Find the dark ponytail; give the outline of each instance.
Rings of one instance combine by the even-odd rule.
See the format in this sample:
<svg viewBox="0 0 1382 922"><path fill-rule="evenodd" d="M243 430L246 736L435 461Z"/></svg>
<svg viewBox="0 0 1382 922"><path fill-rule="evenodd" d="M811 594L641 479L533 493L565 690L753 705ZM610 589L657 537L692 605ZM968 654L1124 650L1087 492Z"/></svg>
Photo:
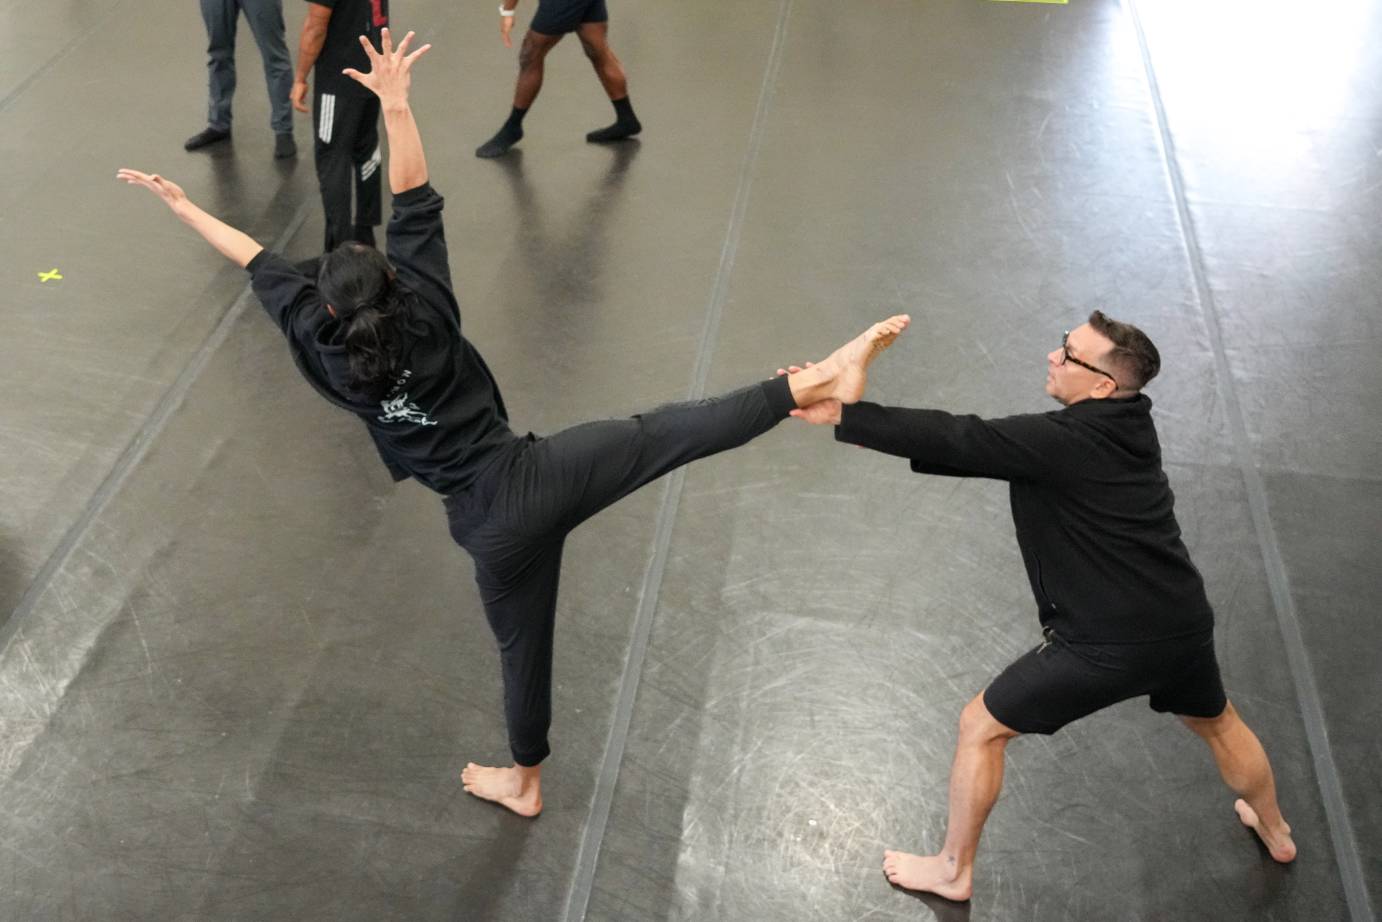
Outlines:
<svg viewBox="0 0 1382 922"><path fill-rule="evenodd" d="M350 374L349 388L373 400L382 400L390 396L402 374L402 364L408 318L402 292L386 259L377 249L358 243L345 243L324 256L319 268L318 285L323 297L342 321L342 330L337 339L346 349Z"/></svg>

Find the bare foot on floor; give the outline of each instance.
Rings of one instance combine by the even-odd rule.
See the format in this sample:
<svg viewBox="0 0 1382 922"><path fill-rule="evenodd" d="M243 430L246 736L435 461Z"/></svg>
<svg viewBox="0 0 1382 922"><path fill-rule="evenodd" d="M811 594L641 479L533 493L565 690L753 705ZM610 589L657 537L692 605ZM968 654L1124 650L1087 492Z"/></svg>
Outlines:
<svg viewBox="0 0 1382 922"><path fill-rule="evenodd" d="M929 892L954 901L968 901L972 894L972 873L968 868L960 872L952 860L942 856L920 856L887 849L883 865L884 873L892 884L911 890Z"/></svg>
<svg viewBox="0 0 1382 922"><path fill-rule="evenodd" d="M462 773L463 786L465 791L479 798L496 803L522 816L536 817L542 809L540 781L535 769L525 770L518 766L510 767L489 767L468 763Z"/></svg>
<svg viewBox="0 0 1382 922"><path fill-rule="evenodd" d="M1295 859L1297 852L1296 847L1290 835L1290 827L1283 821L1281 830L1268 832L1251 806L1244 799L1239 799L1233 804L1241 822L1255 832L1266 847L1274 860L1281 863L1289 863Z"/></svg>
<svg viewBox="0 0 1382 922"><path fill-rule="evenodd" d="M905 314L894 316L875 324L858 336L838 349L817 366L822 371L834 377L833 398L844 404L854 403L861 399L866 387L868 366L910 324L910 316Z"/></svg>

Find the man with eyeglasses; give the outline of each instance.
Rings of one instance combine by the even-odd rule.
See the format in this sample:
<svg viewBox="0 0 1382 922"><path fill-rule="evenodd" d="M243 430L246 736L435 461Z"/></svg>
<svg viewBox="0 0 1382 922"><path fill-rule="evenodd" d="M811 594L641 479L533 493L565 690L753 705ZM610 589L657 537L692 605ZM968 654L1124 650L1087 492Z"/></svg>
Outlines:
<svg viewBox="0 0 1382 922"><path fill-rule="evenodd" d="M938 855L885 851L884 871L892 883L959 901L971 898L973 865L982 828L1000 792L1006 743L1022 733L1046 734L1120 701L1149 694L1153 710L1175 714L1208 744L1226 783L1240 796L1234 805L1241 822L1254 830L1276 862L1293 861L1297 851L1278 807L1272 771L1264 749L1225 696L1213 647L1213 615L1202 581L1183 544L1144 385L1160 371L1159 353L1143 331L1095 312L1047 356L1046 392L1064 406L1058 411L988 420L925 409L887 408L863 402L845 406L830 400L791 413L811 423L836 425L836 439L909 459L916 473L1008 480L1017 537L1043 628L1043 642L1013 663L963 709L950 783L948 832Z"/></svg>

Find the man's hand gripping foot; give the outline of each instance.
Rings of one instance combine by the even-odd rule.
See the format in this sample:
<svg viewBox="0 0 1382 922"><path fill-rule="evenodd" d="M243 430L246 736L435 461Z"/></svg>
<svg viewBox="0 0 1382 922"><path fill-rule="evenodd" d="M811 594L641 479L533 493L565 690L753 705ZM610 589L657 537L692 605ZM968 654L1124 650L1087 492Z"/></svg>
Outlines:
<svg viewBox="0 0 1382 922"><path fill-rule="evenodd" d="M462 773L463 788L469 794L498 804L521 816L534 817L540 813L542 806L540 783L540 766L489 767L468 763Z"/></svg>

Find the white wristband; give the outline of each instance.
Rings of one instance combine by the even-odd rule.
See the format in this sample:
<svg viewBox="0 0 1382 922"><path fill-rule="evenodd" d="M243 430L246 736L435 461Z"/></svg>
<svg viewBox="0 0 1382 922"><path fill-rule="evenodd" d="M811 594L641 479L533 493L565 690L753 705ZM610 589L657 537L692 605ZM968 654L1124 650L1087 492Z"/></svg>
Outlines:
<svg viewBox="0 0 1382 922"><path fill-rule="evenodd" d="M506 9L501 5L499 8L499 13L502 17L511 18L515 15L516 10L512 9Z"/></svg>

